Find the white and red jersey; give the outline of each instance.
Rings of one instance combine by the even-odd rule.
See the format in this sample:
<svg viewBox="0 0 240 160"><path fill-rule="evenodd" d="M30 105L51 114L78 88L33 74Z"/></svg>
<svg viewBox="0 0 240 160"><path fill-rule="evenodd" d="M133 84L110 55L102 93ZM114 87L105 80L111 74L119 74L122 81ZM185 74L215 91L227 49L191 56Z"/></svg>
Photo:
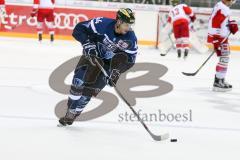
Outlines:
<svg viewBox="0 0 240 160"><path fill-rule="evenodd" d="M4 7L5 5L5 0L0 0L0 7Z"/></svg>
<svg viewBox="0 0 240 160"><path fill-rule="evenodd" d="M188 22L188 24L191 20L190 17L195 17L195 16L192 10L188 5L184 4L180 4L176 6L170 10L168 20L169 23L173 23L175 25L179 24L183 22Z"/></svg>
<svg viewBox="0 0 240 160"><path fill-rule="evenodd" d="M34 3L33 8L36 9L54 9L55 0L34 0Z"/></svg>
<svg viewBox="0 0 240 160"><path fill-rule="evenodd" d="M211 43L213 39L212 37L215 36L221 36L219 37L223 38L227 37L230 32L228 27L228 23L230 16L231 12L229 7L222 2L218 2L214 7L212 13L212 14L209 20L208 29L208 42Z"/></svg>

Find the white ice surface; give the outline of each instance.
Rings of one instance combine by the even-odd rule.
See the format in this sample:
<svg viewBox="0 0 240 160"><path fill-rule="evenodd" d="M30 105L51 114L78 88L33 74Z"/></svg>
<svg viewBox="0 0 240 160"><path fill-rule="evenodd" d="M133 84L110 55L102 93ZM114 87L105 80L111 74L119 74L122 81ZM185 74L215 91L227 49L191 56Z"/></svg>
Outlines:
<svg viewBox="0 0 240 160"><path fill-rule="evenodd" d="M120 123L118 115L127 111L131 113L124 103L120 100L117 108L111 112L97 119L85 122L77 122L72 127L62 128L57 128L57 118L54 113L55 106L59 101L66 99L66 95L62 95L52 90L48 84L49 76L54 69L64 62L81 53L81 47L77 42L57 41L52 45L46 41L41 44L32 39L0 38L0 153L1 160L70 160L74 159L87 160L105 159L110 160L136 159L147 160L174 160L178 159L185 160L239 160L240 142L240 78L239 73L240 53L232 53L227 80L234 85L233 91L226 93L216 93L211 91L217 58L213 57L196 77L187 77L182 75L181 71L192 72L206 59L207 55L192 54L187 61L177 59L175 54L171 53L165 57L161 57L156 49L148 49L140 47L140 53L136 62L148 62L164 64L169 70L161 79L165 80L174 85L173 91L164 96L149 98L138 98L135 109L140 109L146 113L153 113L160 109L165 113L183 113L192 110L193 122L165 122L147 123L152 131L156 134L170 133L170 137L179 139L177 143L172 143L168 140L161 142L154 142L138 122L128 122ZM94 99L85 110L96 107L98 101ZM112 88L106 87L104 90L115 94ZM72 76L68 76L69 84Z"/></svg>

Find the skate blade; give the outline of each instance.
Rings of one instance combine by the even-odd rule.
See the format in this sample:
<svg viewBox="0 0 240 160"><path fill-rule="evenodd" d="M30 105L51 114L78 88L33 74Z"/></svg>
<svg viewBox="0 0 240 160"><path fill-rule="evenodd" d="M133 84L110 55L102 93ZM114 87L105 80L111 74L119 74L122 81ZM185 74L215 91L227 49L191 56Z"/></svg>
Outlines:
<svg viewBox="0 0 240 160"><path fill-rule="evenodd" d="M232 88L226 89L217 87L213 87L212 91L213 90L215 92L227 92L232 90Z"/></svg>
<svg viewBox="0 0 240 160"><path fill-rule="evenodd" d="M68 125L64 125L59 123L60 124L56 124L58 125L56 126L61 128L62 127L66 127Z"/></svg>
<svg viewBox="0 0 240 160"><path fill-rule="evenodd" d="M162 53L163 54L159 54L162 56L166 56L166 54Z"/></svg>

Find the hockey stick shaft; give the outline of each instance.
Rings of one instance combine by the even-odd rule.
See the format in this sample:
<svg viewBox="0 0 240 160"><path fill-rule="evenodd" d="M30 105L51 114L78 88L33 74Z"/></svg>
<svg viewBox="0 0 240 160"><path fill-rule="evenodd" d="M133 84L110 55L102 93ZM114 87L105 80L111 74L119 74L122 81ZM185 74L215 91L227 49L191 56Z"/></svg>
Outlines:
<svg viewBox="0 0 240 160"><path fill-rule="evenodd" d="M111 78L110 80L113 85L115 90L120 97L127 105L137 118L141 124L142 124L145 129L151 136L154 140L159 141L164 140L169 138L169 134L162 135L158 136L153 134L149 129L148 127L144 122L139 115L133 108L130 103L126 100L122 94L118 89L115 83L111 81ZM98 67L103 73L108 79L109 77L109 75L108 74L103 67L94 56L94 59L95 63Z"/></svg>
<svg viewBox="0 0 240 160"><path fill-rule="evenodd" d="M196 72L192 73L188 73L182 72L184 75L189 76L195 76L201 69L208 61L214 54L215 52L214 50L210 55L198 69Z"/></svg>
<svg viewBox="0 0 240 160"><path fill-rule="evenodd" d="M197 70L196 72L192 73L188 73L182 72L184 75L189 76L195 76L202 68L209 60L214 54L215 53L215 49L210 55L203 63ZM227 37L226 37L222 40L221 44L228 39L228 38L231 34L230 32Z"/></svg>

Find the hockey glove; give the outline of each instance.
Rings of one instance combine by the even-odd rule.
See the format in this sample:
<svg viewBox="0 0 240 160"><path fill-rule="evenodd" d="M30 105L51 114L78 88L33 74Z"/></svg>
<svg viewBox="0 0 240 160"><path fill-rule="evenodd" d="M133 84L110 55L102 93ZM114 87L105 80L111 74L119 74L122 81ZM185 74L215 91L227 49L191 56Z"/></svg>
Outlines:
<svg viewBox="0 0 240 160"><path fill-rule="evenodd" d="M190 17L190 19L192 23L196 20L196 16L194 15Z"/></svg>
<svg viewBox="0 0 240 160"><path fill-rule="evenodd" d="M221 38L218 36L213 36L213 41L212 41L214 48L214 49L217 54L221 54Z"/></svg>
<svg viewBox="0 0 240 160"><path fill-rule="evenodd" d="M31 17L35 17L37 15L38 11L39 10L34 8L31 13Z"/></svg>
<svg viewBox="0 0 240 160"><path fill-rule="evenodd" d="M219 35L215 35L214 34L212 43L214 47L214 49L216 52L218 56L222 55L222 48L224 47L225 49L224 45L225 47L227 43L228 45L228 39L225 39L219 36Z"/></svg>
<svg viewBox="0 0 240 160"><path fill-rule="evenodd" d="M7 13L6 15L6 11L5 7L0 7L0 17L3 16L1 17L6 17Z"/></svg>
<svg viewBox="0 0 240 160"><path fill-rule="evenodd" d="M238 30L238 25L236 21L235 20L231 20L230 22L229 20L228 26L231 33L234 34L237 32L238 32L239 28Z"/></svg>
<svg viewBox="0 0 240 160"><path fill-rule="evenodd" d="M83 51L84 55L91 63L91 64L95 66L95 62L94 64L95 61L93 61L93 57L97 57L97 52L95 43L93 43L89 41L88 41L82 45L83 47Z"/></svg>
<svg viewBox="0 0 240 160"><path fill-rule="evenodd" d="M116 69L113 69L109 77L106 77L106 82L109 86L114 87L114 84L115 86L120 76L120 71Z"/></svg>

